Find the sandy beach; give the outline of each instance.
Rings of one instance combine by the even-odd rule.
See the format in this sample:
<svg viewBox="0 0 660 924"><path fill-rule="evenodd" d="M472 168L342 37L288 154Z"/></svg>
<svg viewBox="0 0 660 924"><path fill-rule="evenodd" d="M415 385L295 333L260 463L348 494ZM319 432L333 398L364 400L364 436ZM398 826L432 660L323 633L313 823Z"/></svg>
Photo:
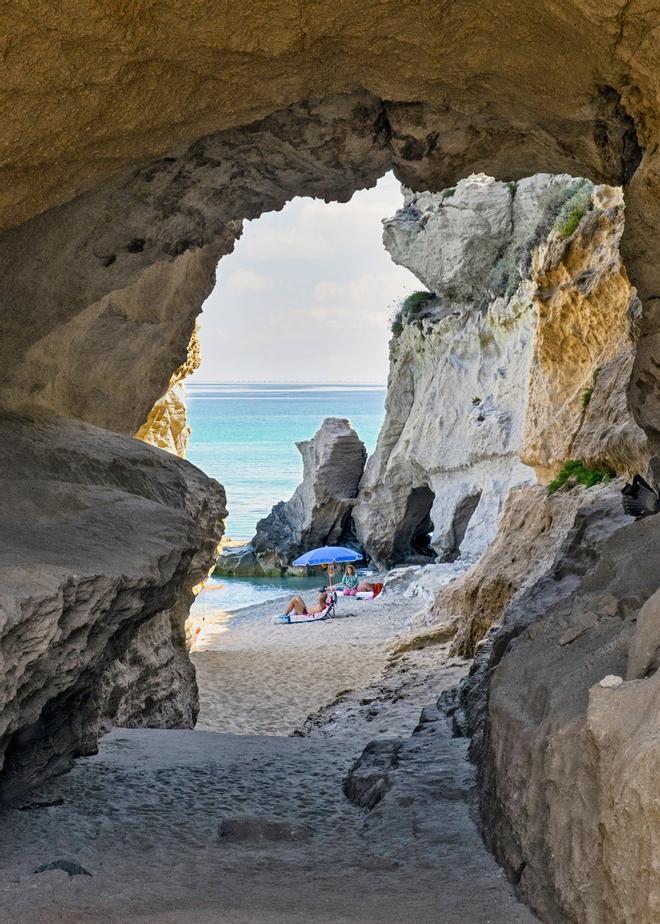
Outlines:
<svg viewBox="0 0 660 924"><path fill-rule="evenodd" d="M410 601L395 597L382 597L372 601L359 601L354 598L339 596L336 618L308 624L272 625L273 614L283 612L287 598L262 603L231 614L221 611L191 625L200 627L191 657L196 668L200 693L200 712L197 729L242 734L289 735L301 726L309 715L332 701L342 692L364 686L380 674L385 665L393 639L406 631L410 617ZM314 595L309 591L305 596L310 603Z"/></svg>
<svg viewBox="0 0 660 924"><path fill-rule="evenodd" d="M471 797L474 773L466 758L467 741L455 738L435 703L439 694L463 677L468 663L448 659L446 644L396 653L396 640L406 635L412 601L394 595L370 603L340 598L337 618L315 624L271 625L271 615L282 610L281 601L205 618L193 654L202 699L198 731L116 729L102 739L98 755L78 761L73 772L53 780L0 811L4 849L0 849L0 924L254 924L532 924L534 917L518 900L475 829ZM359 802L360 780L382 780L385 796L371 809ZM358 796L347 797L347 781L356 778ZM375 766L363 748L376 740Z"/></svg>

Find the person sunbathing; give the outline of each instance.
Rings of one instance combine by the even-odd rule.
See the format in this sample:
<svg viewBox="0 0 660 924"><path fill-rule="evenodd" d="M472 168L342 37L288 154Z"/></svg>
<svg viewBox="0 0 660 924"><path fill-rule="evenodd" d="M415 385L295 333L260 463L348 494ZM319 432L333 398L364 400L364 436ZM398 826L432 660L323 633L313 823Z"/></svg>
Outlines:
<svg viewBox="0 0 660 924"><path fill-rule="evenodd" d="M357 593L373 593L374 598L380 594L383 588L383 584L378 582L371 582L364 579L359 582L357 589Z"/></svg>
<svg viewBox="0 0 660 924"><path fill-rule="evenodd" d="M294 596L290 601L285 612L286 616L293 612L297 615L314 615L322 612L328 607L326 591L322 591L319 596L318 603L308 608L304 600L301 596Z"/></svg>

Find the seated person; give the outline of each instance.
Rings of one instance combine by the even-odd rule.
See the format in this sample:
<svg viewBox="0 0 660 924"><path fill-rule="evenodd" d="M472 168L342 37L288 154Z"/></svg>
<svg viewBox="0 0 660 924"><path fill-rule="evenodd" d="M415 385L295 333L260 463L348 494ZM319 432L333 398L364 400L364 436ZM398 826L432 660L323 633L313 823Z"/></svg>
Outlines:
<svg viewBox="0 0 660 924"><path fill-rule="evenodd" d="M319 594L318 604L308 607L301 596L294 596L290 601L285 612L285 616L293 612L299 615L311 615L323 612L328 607L327 596L325 590Z"/></svg>
<svg viewBox="0 0 660 924"><path fill-rule="evenodd" d="M344 596L355 596L360 582L357 576L355 567L350 564L346 566L340 585L338 586L338 590L342 591Z"/></svg>

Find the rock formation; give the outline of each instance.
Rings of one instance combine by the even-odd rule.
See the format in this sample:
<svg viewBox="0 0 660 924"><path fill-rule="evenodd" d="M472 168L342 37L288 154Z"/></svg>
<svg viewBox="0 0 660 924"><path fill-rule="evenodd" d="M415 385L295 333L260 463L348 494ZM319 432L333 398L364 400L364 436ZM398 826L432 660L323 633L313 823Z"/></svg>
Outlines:
<svg viewBox="0 0 660 924"><path fill-rule="evenodd" d="M644 348L639 352L633 390L635 408L649 426L657 424L656 396L650 371L655 350L655 296L660 290L654 237L660 206L656 181L660 156L656 148L658 53L653 34L658 15L642 5L602 7L572 0L559 11L536 1L519 16L499 1L483 16L478 8L460 6L447 11L426 0L413 10L391 0L358 16L346 0L332 13L317 6L274 10L253 2L222 12L205 0L194 5L157 3L146 11L133 5L98 10L86 0L78 0L33 22L18 9L5 10L2 31L11 47L3 60L3 191L0 197L0 228L15 229L3 242L4 297L19 307L7 328L2 363L7 389L28 348L96 302L135 283L148 266L168 263L226 229L226 222L280 206L288 196L305 192L343 198L393 165L402 181L417 189L442 189L475 170L514 179L540 171L587 176L599 182L628 184L627 260L645 303ZM144 377L152 382L137 421L119 413L121 391L134 388L116 372L116 414L130 433L140 426L182 358L191 330L171 317L168 330L144 359ZM88 333L85 341L130 344L132 320L117 313L116 327ZM70 350L61 342L55 378L64 374L81 343L77 337ZM38 374L34 363L12 396L13 407ZM38 267L48 266L49 285L40 290ZM80 237L86 209L95 216ZM418 68L418 48L425 49L425 68ZM57 396L60 413L73 397ZM45 245L50 232L58 238L56 248ZM182 298L178 309L185 316L191 304ZM543 79L538 79L538 60L544 60Z"/></svg>
<svg viewBox="0 0 660 924"><path fill-rule="evenodd" d="M552 477L566 458L578 458L591 465L605 463L618 472L647 471L649 458L646 435L632 420L627 395L634 363L641 305L620 258L619 245L624 229L624 205L621 191L601 186L592 190L590 208L584 209L587 198L580 189L559 218L559 228L534 254L532 274L537 322L529 378L529 392L521 458L543 478ZM577 227L569 234L571 219Z"/></svg>
<svg viewBox="0 0 660 924"><path fill-rule="evenodd" d="M494 537L506 494L517 483L554 475L563 461L575 455L589 464L608 464L617 470L647 470L646 438L630 416L625 395L634 362L635 325L639 304L620 259L619 244L624 224L620 192L570 178L540 175L505 185L483 176L472 177L439 194L406 194L405 207L385 223L384 242L394 260L413 271L434 297L406 305L395 322L385 420L374 455L369 459L354 514L358 537L377 564L389 565L414 558L427 542L441 560L478 556ZM572 214L576 225L567 234L566 223Z"/></svg>
<svg viewBox="0 0 660 924"><path fill-rule="evenodd" d="M519 488L518 517L510 516L490 556L491 573L507 574L518 557L507 541L533 564L529 578L503 603L491 589L492 603L503 614L479 648L471 673L451 706L457 726L472 736L471 752L479 768L483 834L543 921L600 922L653 921L660 910L660 884L652 860L657 824L657 768L659 764L657 657L659 639L656 620L660 517L635 523L621 512L619 485L586 489L578 488L542 501L539 488ZM554 547L543 564L538 557L539 537L543 529L543 504L560 509L546 512L547 548ZM525 493L528 516L521 516ZM487 604L489 587L485 587L482 603Z"/></svg>
<svg viewBox="0 0 660 924"><path fill-rule="evenodd" d="M258 522L256 534L249 545L226 549L218 562L218 572L238 574L282 574L300 554L315 547L340 544L350 533L350 518L366 459L366 449L347 419L326 418L313 438L296 444L303 458L303 480L289 500L275 505L269 515Z"/></svg>
<svg viewBox="0 0 660 924"><path fill-rule="evenodd" d="M8 769L25 777L91 748L101 712L139 721L132 708L159 710L158 703L128 702L126 677L140 673L139 651L150 646L148 620L158 635L210 562L224 503L218 488L184 464L134 440L26 414L62 415L128 435L140 428L181 362L220 256L230 251L241 222L303 194L343 200L391 168L410 188L439 190L478 170L513 181L541 170L624 187L627 217L622 250L643 310L634 325L612 324L619 345L595 380L593 362L604 346L596 337L578 356L567 350L572 376L563 381L560 331L581 320L579 304L628 292L633 315L638 307L624 281L572 277L584 300L564 299L564 273L584 266L583 227L540 268L549 337L533 355L542 389L531 395L524 458L544 471L557 465L566 433L586 457L602 444L618 470L647 452L621 415L629 404L656 457L660 443L660 264L657 259L660 207L658 11L636 0L624 3L452 4L383 2L370 7L343 0L333 4L193 3L105 4L74 0L27 15L21 3L3 9L2 110L0 407L17 414L3 425L4 535L2 736ZM508 603L500 633L478 655L494 679L481 758L484 817L497 850L545 919L594 922L653 921L659 916L652 859L657 820L657 757L653 725L657 675L641 656L649 642L646 603L657 589L657 518L623 527L594 545L578 516L547 579ZM575 428L576 372L583 392L593 387L584 421ZM551 597L559 585L575 602L555 610ZM183 722L195 709L190 684L187 704L173 704ZM165 643L157 661L185 670ZM583 618L590 624L572 642L559 643ZM527 630L512 610L524 615L544 617ZM620 686L598 684L608 673L626 678Z"/></svg>
<svg viewBox="0 0 660 924"><path fill-rule="evenodd" d="M200 366L201 358L197 326L189 343L186 360L172 375L166 392L155 404L145 422L135 435L139 439L179 456L184 459L191 431L188 424L185 391L185 380Z"/></svg>
<svg viewBox="0 0 660 924"><path fill-rule="evenodd" d="M69 766L74 756L95 752L98 731L103 720L132 725L192 727L198 710L194 673L185 649L182 627L192 598L192 586L209 572L226 513L223 489L192 466L140 442L73 421L4 416L0 424L0 444L5 485L0 499L2 592L0 598L0 649L3 667L0 688L0 761L4 794L15 785L26 785L45 771L53 773Z"/></svg>

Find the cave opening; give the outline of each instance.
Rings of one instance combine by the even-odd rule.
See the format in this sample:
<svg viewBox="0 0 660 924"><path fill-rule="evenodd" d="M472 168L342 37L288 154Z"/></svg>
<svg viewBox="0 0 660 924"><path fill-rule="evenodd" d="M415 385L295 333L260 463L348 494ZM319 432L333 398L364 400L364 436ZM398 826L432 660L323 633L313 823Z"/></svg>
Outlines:
<svg viewBox="0 0 660 924"><path fill-rule="evenodd" d="M453 182L458 168L485 168L501 175L514 162L516 177L540 168L611 177L610 161L617 166L616 131L601 131L591 148L593 118L583 110L583 130L570 115L575 134L567 138L567 122L560 123L554 148L552 131L544 133L541 153L522 150L532 133L518 117L501 121L495 133L473 131L472 147L458 154L442 150L443 135L451 138L457 126L468 135L467 117L443 104L435 113L420 103L386 107L378 100L371 113L362 99L355 120L337 118L337 102L326 119L311 118L308 104L248 128L199 140L187 151L124 174L59 207L7 233L3 242L11 272L4 274L8 303L22 308L11 313L5 374L7 407L22 407L27 395L41 408L123 434L133 434L179 362L206 285L219 256L233 247L232 223L282 205L293 191L305 189L332 197L369 182L384 163L396 158L411 179L443 189ZM76 467L86 479L91 509L98 508L108 552L116 535L127 555L119 561L104 553L102 565L74 555L60 537L58 552L71 556L59 566L79 575L120 575L127 586L123 605L89 606L84 627L115 634L118 611L132 627L149 621L134 588L176 552L200 571L212 558L213 525L198 526L209 506L208 496L196 503L203 490L182 467L153 462L119 438L92 444L93 433L75 431ZM427 485L412 491L396 546L408 559L432 560L430 540L434 494ZM35 702L41 710L59 681L57 659L35 656L28 649L13 659L35 682L19 689L10 705L17 725ZM107 664L106 645L78 649L63 637L59 649L73 655L76 670L60 681L86 697L96 695ZM75 737L94 738L94 724L58 708L54 718L80 725L61 747L80 753ZM125 503L105 511L106 471L104 452L114 467L112 478ZM171 598L186 599L194 574L182 566L172 587ZM41 452L39 466L31 460L23 482L41 480L44 458L58 453ZM173 657L164 658L162 690L170 691ZM164 628L157 637L166 653L179 651ZM455 534L467 531L469 509L455 519ZM134 575L124 564L131 557L145 563L143 573ZM129 710L129 721L143 719L143 706ZM334 354L313 361L325 370L334 360ZM139 507L135 499L148 491L151 505ZM164 536L171 543L168 551L153 547ZM223 688L218 698L225 698L230 682L221 671ZM75 550L90 547L81 530ZM150 533L130 529L145 520ZM132 632L121 655L135 646ZM43 505L39 517L51 517L49 505ZM573 93L555 94L559 100L573 100ZM349 135L345 151L340 144L342 131ZM635 265L644 271L645 249ZM43 579L60 580L39 567ZM126 665L115 667L120 684ZM69 520L77 519L78 509L71 505ZM505 139L499 151L493 137ZM230 177L224 188L217 175ZM658 290L647 282L646 293ZM194 683L185 683L189 697ZM292 367L298 356L287 356ZM235 343L227 350L238 355Z"/></svg>
<svg viewBox="0 0 660 924"><path fill-rule="evenodd" d="M433 532L433 522L431 518L432 507L435 499L435 495L428 485L420 485L411 490L406 503L405 512L395 535L392 549L391 564L431 564L436 560L437 554L431 543L431 539Z"/></svg>
<svg viewBox="0 0 660 924"><path fill-rule="evenodd" d="M326 202L317 198L293 197L282 208L245 223L233 251L219 262L216 285L204 303L196 334L199 347L197 366L185 380L189 437L185 458L225 485L228 497L227 538L245 543L253 537L258 521L268 515L275 504L290 498L303 477L303 464L296 443L311 439L327 417L348 418L369 453L373 450L383 418L391 315L396 304L419 283L409 270L395 264L383 246L381 222L402 205L401 186L390 171L371 188L355 192L348 202Z"/></svg>
<svg viewBox="0 0 660 924"><path fill-rule="evenodd" d="M442 560L448 562L455 562L461 554L461 545L464 539L470 522L479 504L483 491L479 490L462 498L456 507L453 515L449 540L449 547Z"/></svg>

